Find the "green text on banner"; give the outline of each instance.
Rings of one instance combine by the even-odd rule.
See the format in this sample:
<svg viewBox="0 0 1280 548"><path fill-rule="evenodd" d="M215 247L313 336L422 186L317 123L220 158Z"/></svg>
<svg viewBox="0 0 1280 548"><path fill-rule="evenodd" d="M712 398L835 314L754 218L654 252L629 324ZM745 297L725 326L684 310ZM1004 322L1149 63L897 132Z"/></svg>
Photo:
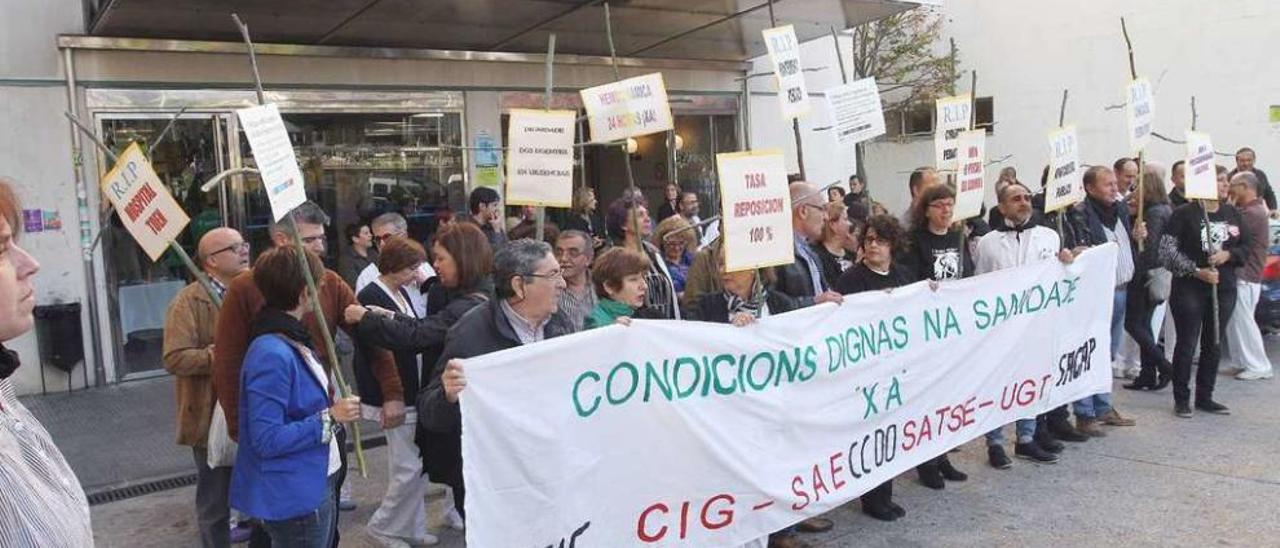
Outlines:
<svg viewBox="0 0 1280 548"><path fill-rule="evenodd" d="M278 221L287 213L306 201L305 180L298 166L296 156L286 128L275 103L236 111L243 129L247 137L272 210L273 220Z"/></svg>
<svg viewBox="0 0 1280 548"><path fill-rule="evenodd" d="M587 112L592 142L607 142L671 130L673 123L662 73L652 73L646 75L581 90L582 103Z"/></svg>
<svg viewBox="0 0 1280 548"><path fill-rule="evenodd" d="M525 109L513 109L510 113L510 120L508 132L507 183L506 191L508 204L556 207L571 207L572 195L576 111L560 110L549 111Z"/></svg>
<svg viewBox="0 0 1280 548"><path fill-rule="evenodd" d="M806 114L810 108L809 99L800 58L800 48L792 24L779 27L764 29L762 33L776 75L782 119L786 121Z"/></svg>
<svg viewBox="0 0 1280 548"><path fill-rule="evenodd" d="M725 248L725 270L731 272L794 262L794 245L791 221L791 204L784 157L780 150L767 150L717 154L716 158L719 177Z"/></svg>
<svg viewBox="0 0 1280 548"><path fill-rule="evenodd" d="M1045 190L1045 212L1049 213L1069 206L1083 199L1085 195L1079 167L1079 147L1075 125L1051 130L1048 135L1050 173L1048 180L1048 186Z"/></svg>
<svg viewBox="0 0 1280 548"><path fill-rule="evenodd" d="M124 226L153 261L157 260L167 249L169 242L174 241L189 222L189 218L159 179L137 142L133 142L119 157L114 167L103 178L101 184L102 191L115 209Z"/></svg>
<svg viewBox="0 0 1280 548"><path fill-rule="evenodd" d="M460 396L468 546L548 546L575 537L578 546L735 546L836 508L887 480L988 431L1111 388L1109 341L1117 247L1108 243L1084 252L1069 266L1054 259L943 284L935 291L927 283L846 297L842 305L826 304L766 318L748 327L692 322L634 320L629 327L611 326L465 360L467 386Z"/></svg>

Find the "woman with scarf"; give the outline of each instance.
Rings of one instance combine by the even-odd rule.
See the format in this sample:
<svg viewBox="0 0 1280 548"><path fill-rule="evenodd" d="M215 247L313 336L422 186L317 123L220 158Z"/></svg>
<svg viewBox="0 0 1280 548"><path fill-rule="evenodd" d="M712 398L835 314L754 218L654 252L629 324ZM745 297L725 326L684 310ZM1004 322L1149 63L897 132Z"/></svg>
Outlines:
<svg viewBox="0 0 1280 548"><path fill-rule="evenodd" d="M262 521L274 547L328 548L333 542L337 522L336 477L341 465L340 449L335 434L339 426L359 419L359 398L335 399L329 376L310 346L311 336L300 320L309 309L303 261L315 279L321 279L324 267L318 257L308 251L300 258L298 249L290 246L269 249L258 258L253 270L253 281L266 301L252 323L252 340L243 362L239 408L239 445L230 488L231 507Z"/></svg>
<svg viewBox="0 0 1280 548"><path fill-rule="evenodd" d="M587 317L584 323L584 329L592 329L615 324L629 325L631 317L661 319L644 308L648 287L645 276L650 267L649 258L644 254L631 248L615 247L607 251L597 258L591 270L591 278L599 298L595 307Z"/></svg>
<svg viewBox="0 0 1280 548"><path fill-rule="evenodd" d="M953 214L955 203L955 194L948 185L937 185L925 189L913 206L912 218L914 223L903 259L904 266L911 274L913 281L926 280L937 282L965 278L973 275L974 267L971 252L961 252L963 226L953 223ZM944 453L916 468L921 483L932 489L945 489L945 480L966 481L968 476L954 467Z"/></svg>

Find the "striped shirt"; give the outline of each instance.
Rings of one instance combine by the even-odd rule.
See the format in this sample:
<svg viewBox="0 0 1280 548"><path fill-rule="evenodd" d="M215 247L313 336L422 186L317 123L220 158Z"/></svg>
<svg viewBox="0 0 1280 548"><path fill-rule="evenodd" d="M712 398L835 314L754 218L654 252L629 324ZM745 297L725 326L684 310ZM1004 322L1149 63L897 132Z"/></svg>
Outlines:
<svg viewBox="0 0 1280 548"><path fill-rule="evenodd" d="M8 379L0 379L0 548L26 548L30 547L73 548L91 547L94 543L87 500L79 482L45 429L19 401Z"/></svg>

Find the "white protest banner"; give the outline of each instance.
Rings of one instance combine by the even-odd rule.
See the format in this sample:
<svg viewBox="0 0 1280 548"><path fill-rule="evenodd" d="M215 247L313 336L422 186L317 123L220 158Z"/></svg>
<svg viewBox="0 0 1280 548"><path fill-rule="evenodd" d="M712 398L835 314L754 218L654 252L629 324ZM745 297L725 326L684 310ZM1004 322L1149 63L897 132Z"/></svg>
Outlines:
<svg viewBox="0 0 1280 548"><path fill-rule="evenodd" d="M1110 325L1117 246L1108 244L1087 250L1069 266L1050 258L1021 267L941 284L935 292L926 283L845 297L843 305L822 305L770 317L746 327L694 322L634 320L629 327L611 326L466 360L467 388L460 394L468 546L541 546L576 543L581 546L735 546L835 508L887 480L988 431L1095 393L1110 392Z"/></svg>
<svg viewBox="0 0 1280 548"><path fill-rule="evenodd" d="M958 221L980 215L985 197L985 130L962 131L957 140L957 151L958 159L957 170L955 208L953 212L953 220Z"/></svg>
<svg viewBox="0 0 1280 548"><path fill-rule="evenodd" d="M726 271L730 272L791 263L794 259L794 244L791 220L791 202L783 153L779 149L716 154L716 158L720 184L721 208L725 234L725 256Z"/></svg>
<svg viewBox="0 0 1280 548"><path fill-rule="evenodd" d="M148 255L152 261L156 261L189 223L189 218L154 171L137 142L133 142L118 158L113 168L102 178L101 185L102 191L115 209L124 226Z"/></svg>
<svg viewBox="0 0 1280 548"><path fill-rule="evenodd" d="M777 79L778 93L783 121L787 121L806 114L810 108L808 93L800 60L800 48L792 24L779 27L764 29L762 33Z"/></svg>
<svg viewBox="0 0 1280 548"><path fill-rule="evenodd" d="M972 103L970 94L941 98L936 101L935 146L935 167L941 171L955 171L957 167L957 141L960 133L968 130L971 116Z"/></svg>
<svg viewBox="0 0 1280 548"><path fill-rule="evenodd" d="M587 112L592 142L609 142L673 129L673 122L662 73L653 73L586 89L580 91L582 103Z"/></svg>
<svg viewBox="0 0 1280 548"><path fill-rule="evenodd" d="M506 189L507 203L511 205L525 205L559 207L570 207L572 203L573 168L576 112L571 110L557 110L549 111L525 109L512 109L510 113L508 136L507 172L508 176Z"/></svg>
<svg viewBox="0 0 1280 548"><path fill-rule="evenodd" d="M1187 131L1185 135L1186 143L1186 153L1184 173L1185 183L1185 196L1190 199L1199 199L1218 200L1216 172L1216 164L1214 160L1214 151L1209 134L1192 131Z"/></svg>
<svg viewBox="0 0 1280 548"><path fill-rule="evenodd" d="M236 111L242 127L247 137L272 210L273 220L278 221L287 213L306 201L305 184L286 128L275 104L269 104Z"/></svg>
<svg viewBox="0 0 1280 548"><path fill-rule="evenodd" d="M1048 138L1050 175L1045 193L1045 212L1049 213L1069 206L1083 199L1085 195L1079 165L1079 146L1075 126L1067 126L1049 132Z"/></svg>
<svg viewBox="0 0 1280 548"><path fill-rule="evenodd" d="M852 156L854 144L885 134L886 130L879 92L874 78L867 78L826 90L826 98L830 106L831 124L835 129L838 142L842 150Z"/></svg>
<svg viewBox="0 0 1280 548"><path fill-rule="evenodd" d="M1145 149L1149 143L1153 131L1154 109L1154 102L1152 86L1149 80L1141 77L1130 82L1126 89L1126 111L1128 134L1130 149L1135 154Z"/></svg>

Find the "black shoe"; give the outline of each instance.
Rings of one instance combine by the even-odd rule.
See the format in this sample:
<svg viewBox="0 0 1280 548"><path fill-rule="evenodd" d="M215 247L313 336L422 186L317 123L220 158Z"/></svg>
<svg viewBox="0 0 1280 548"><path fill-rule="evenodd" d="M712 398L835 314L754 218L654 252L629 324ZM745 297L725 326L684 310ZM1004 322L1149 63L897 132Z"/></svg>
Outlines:
<svg viewBox="0 0 1280 548"><path fill-rule="evenodd" d="M1168 362L1163 362L1158 368L1156 385L1150 391L1160 391L1169 385L1172 381L1173 377L1172 368L1172 364Z"/></svg>
<svg viewBox="0 0 1280 548"><path fill-rule="evenodd" d="M1038 430L1035 435L1034 439L1036 444L1042 449L1047 452L1055 454L1059 454L1063 452L1065 448L1064 444L1055 439L1047 432Z"/></svg>
<svg viewBox="0 0 1280 548"><path fill-rule="evenodd" d="M1147 377L1139 374L1139 377L1132 382L1122 385L1123 388L1129 390L1155 390L1157 385L1157 381L1154 375Z"/></svg>
<svg viewBox="0 0 1280 548"><path fill-rule="evenodd" d="M1089 440L1090 436L1079 431L1070 423L1069 419L1064 418L1060 419L1052 419L1045 421L1049 434L1058 440L1069 442L1084 442Z"/></svg>
<svg viewBox="0 0 1280 548"><path fill-rule="evenodd" d="M1035 443L1019 443L1015 445L1015 456L1040 463L1051 464L1056 463L1060 458L1056 455L1046 451L1041 448Z"/></svg>
<svg viewBox="0 0 1280 548"><path fill-rule="evenodd" d="M916 470L921 484L931 489L938 490L944 489L946 485L942 474L937 463L933 461L917 466Z"/></svg>
<svg viewBox="0 0 1280 548"><path fill-rule="evenodd" d="M828 531L832 529L834 525L833 521L827 518L813 517L804 520L796 524L795 530L802 533L820 533Z"/></svg>
<svg viewBox="0 0 1280 548"><path fill-rule="evenodd" d="M955 468L955 467L944 454L938 467L942 475L946 480L960 482L966 481L969 477L964 473Z"/></svg>
<svg viewBox="0 0 1280 548"><path fill-rule="evenodd" d="M891 507L874 504L869 504L865 502L862 505L862 512L867 515L873 518L881 521L890 522L896 521L899 516Z"/></svg>
<svg viewBox="0 0 1280 548"><path fill-rule="evenodd" d="M1175 402L1175 407L1174 414L1181 418L1192 418L1194 414L1188 402Z"/></svg>
<svg viewBox="0 0 1280 548"><path fill-rule="evenodd" d="M1002 446L998 445L990 445L988 449L989 464L994 468L1003 470L1011 468L1012 462L1006 454Z"/></svg>
<svg viewBox="0 0 1280 548"><path fill-rule="evenodd" d="M1210 413L1220 415L1231 415L1230 411L1228 407L1210 399L1205 399L1196 402L1195 407L1196 409Z"/></svg>
<svg viewBox="0 0 1280 548"><path fill-rule="evenodd" d="M899 518L905 517L907 513L905 509L899 505L892 501L888 501L886 504L893 513Z"/></svg>

